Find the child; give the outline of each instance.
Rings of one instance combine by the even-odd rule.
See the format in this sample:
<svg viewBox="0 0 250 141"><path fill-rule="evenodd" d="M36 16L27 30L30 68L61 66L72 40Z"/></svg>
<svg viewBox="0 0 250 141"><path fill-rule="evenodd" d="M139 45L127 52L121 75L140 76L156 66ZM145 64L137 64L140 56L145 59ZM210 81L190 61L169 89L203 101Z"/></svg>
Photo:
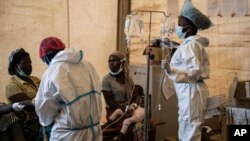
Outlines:
<svg viewBox="0 0 250 141"><path fill-rule="evenodd" d="M109 118L107 122L101 127L104 129L108 128L113 123L114 123L117 118L124 115L124 116L128 117L124 119L121 130L120 131L119 135L118 135L115 137L114 138L115 141L118 141L122 139L126 132L129 126L133 123L138 123L142 121L144 117L145 113L145 111L143 107L143 89L141 86L137 85L135 85L134 88L134 90L132 98L133 103L131 104L130 105L124 113L121 109L116 109Z"/></svg>

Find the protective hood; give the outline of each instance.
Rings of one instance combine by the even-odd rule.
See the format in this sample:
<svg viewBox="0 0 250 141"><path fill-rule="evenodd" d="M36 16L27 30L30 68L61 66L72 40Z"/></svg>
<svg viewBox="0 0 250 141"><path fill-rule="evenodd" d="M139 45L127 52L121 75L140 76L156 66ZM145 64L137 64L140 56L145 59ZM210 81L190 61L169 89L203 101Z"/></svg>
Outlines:
<svg viewBox="0 0 250 141"><path fill-rule="evenodd" d="M196 41L200 43L203 47L208 47L209 43L209 40L207 38L203 37L197 36L197 40Z"/></svg>
<svg viewBox="0 0 250 141"><path fill-rule="evenodd" d="M201 47L208 47L209 43L209 40L207 38L199 36L200 35L194 35L196 36L191 36L187 38L184 40L184 44L185 44L192 40L193 41L195 41L193 43L197 42L203 46Z"/></svg>
<svg viewBox="0 0 250 141"><path fill-rule="evenodd" d="M65 62L74 63L78 64L80 61L81 63L81 61L83 57L83 52L81 50L71 49L73 48L68 48L66 49L65 49L57 53L56 55L52 60L50 64L50 65L58 62Z"/></svg>

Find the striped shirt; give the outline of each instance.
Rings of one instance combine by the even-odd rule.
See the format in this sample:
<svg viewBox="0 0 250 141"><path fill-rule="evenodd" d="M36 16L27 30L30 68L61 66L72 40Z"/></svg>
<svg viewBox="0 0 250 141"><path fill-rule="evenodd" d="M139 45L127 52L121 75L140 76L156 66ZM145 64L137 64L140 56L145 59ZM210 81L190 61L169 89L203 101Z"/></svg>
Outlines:
<svg viewBox="0 0 250 141"><path fill-rule="evenodd" d="M15 122L19 120L17 116L12 112L11 113L0 115L0 132L7 131L7 130L9 127L11 125Z"/></svg>

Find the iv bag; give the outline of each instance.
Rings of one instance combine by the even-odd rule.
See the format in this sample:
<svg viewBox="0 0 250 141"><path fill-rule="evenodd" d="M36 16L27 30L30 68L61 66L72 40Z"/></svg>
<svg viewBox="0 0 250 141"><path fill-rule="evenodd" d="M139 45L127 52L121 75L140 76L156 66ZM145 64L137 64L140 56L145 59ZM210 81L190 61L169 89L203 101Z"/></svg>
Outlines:
<svg viewBox="0 0 250 141"><path fill-rule="evenodd" d="M171 17L167 17L169 18L165 18L161 21L160 28L160 37L163 39L167 37L168 36L172 36L175 29L175 24L172 19Z"/></svg>
<svg viewBox="0 0 250 141"><path fill-rule="evenodd" d="M163 94L166 99L167 100L175 94L175 90L173 82L169 77L168 79L168 76L164 74L163 80L161 85L161 89Z"/></svg>
<svg viewBox="0 0 250 141"><path fill-rule="evenodd" d="M126 36L126 39L127 41L131 39L132 36L138 37L142 40L143 40L144 30L144 26L143 21L138 17L140 16L134 15L128 15L126 16L125 25L124 32Z"/></svg>
<svg viewBox="0 0 250 141"><path fill-rule="evenodd" d="M127 41L130 40L130 34L131 20L131 15L127 15L126 17L124 29L124 32L126 36L126 39Z"/></svg>
<svg viewBox="0 0 250 141"><path fill-rule="evenodd" d="M142 20L137 18L135 24L136 28L136 32L139 37L141 41L143 41L144 29L144 25Z"/></svg>
<svg viewBox="0 0 250 141"><path fill-rule="evenodd" d="M167 19L166 18L162 20L160 24L160 36L163 40L167 35L167 23L166 25Z"/></svg>

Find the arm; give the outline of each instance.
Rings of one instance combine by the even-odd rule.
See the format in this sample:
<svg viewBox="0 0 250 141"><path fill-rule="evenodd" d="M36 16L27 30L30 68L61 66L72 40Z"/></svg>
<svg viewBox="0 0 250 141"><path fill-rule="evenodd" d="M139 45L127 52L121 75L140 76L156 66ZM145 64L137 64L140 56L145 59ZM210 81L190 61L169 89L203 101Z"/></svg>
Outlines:
<svg viewBox="0 0 250 141"><path fill-rule="evenodd" d="M60 105L56 100L56 98L58 94L59 91L57 82L56 84L51 80L47 78L51 78L51 74L47 74L49 73L47 71L41 82L39 89L35 98L35 106L36 112L39 118L40 124L43 126L47 126L51 124L60 111ZM58 74L53 74L54 77L57 77ZM48 75L50 76L47 76Z"/></svg>
<svg viewBox="0 0 250 141"><path fill-rule="evenodd" d="M115 100L114 92L113 92L111 87L110 80L108 77L109 76L105 76L103 79L102 84L102 90L106 104L113 110L120 109L124 111L125 111L126 106L125 105L124 103L120 103Z"/></svg>
<svg viewBox="0 0 250 141"><path fill-rule="evenodd" d="M35 112L35 108L31 101L31 100L26 94L20 87L18 84L14 83L9 83L6 87L6 95L9 101L14 104L14 103L18 103L25 106L24 107L23 109L26 110L30 111Z"/></svg>
<svg viewBox="0 0 250 141"><path fill-rule="evenodd" d="M6 96L7 98L11 103L18 102L26 100L30 100L30 99L26 94L20 87L17 83L11 82L7 84L6 87Z"/></svg>
<svg viewBox="0 0 250 141"><path fill-rule="evenodd" d="M0 105L0 114L4 114L16 111L20 111L21 110L25 107L26 108L30 108L30 106L33 110L34 108L34 107L31 101L32 100L26 100L28 101L17 102L12 104L6 105L8 104L2 103Z"/></svg>
<svg viewBox="0 0 250 141"><path fill-rule="evenodd" d="M28 111L35 111L34 103L33 100L26 100L18 102L19 104L24 105L24 108L22 108Z"/></svg>
<svg viewBox="0 0 250 141"><path fill-rule="evenodd" d="M203 59L201 55L201 47L199 47L199 45L194 42L192 42L188 44L187 47L181 49L183 50L179 51L177 55L175 55L171 62L171 69L169 73L165 73L169 76L169 78L176 82L195 82L199 80L201 75L201 68L203 67L201 63L202 60L200 59Z"/></svg>
<svg viewBox="0 0 250 141"><path fill-rule="evenodd" d="M6 103L1 103L0 106L0 115L5 114L11 112L13 112L14 111L11 104L10 105L4 104Z"/></svg>
<svg viewBox="0 0 250 141"><path fill-rule="evenodd" d="M126 108L124 105L120 105L119 103L114 100L114 96L113 96L112 92L103 90L104 91L102 91L106 102L110 107L111 108L115 110L116 109L122 109L120 110L125 111L125 107Z"/></svg>
<svg viewBox="0 0 250 141"><path fill-rule="evenodd" d="M23 101L27 100L31 100L30 99L25 93L21 92L22 93L18 93L14 95L13 95L8 98L11 102L11 103Z"/></svg>

